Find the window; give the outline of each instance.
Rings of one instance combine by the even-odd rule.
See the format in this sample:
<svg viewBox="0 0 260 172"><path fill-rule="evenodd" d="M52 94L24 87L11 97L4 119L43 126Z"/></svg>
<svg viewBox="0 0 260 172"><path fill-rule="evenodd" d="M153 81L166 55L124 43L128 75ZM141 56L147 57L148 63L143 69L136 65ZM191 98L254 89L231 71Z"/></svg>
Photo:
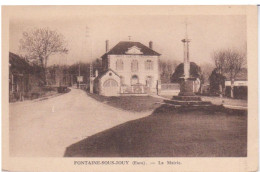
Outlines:
<svg viewBox="0 0 260 172"><path fill-rule="evenodd" d="M120 81L121 85L122 85L126 84L124 82L124 77L122 76L120 76Z"/></svg>
<svg viewBox="0 0 260 172"><path fill-rule="evenodd" d="M152 76L147 76L146 79L146 86L148 87L152 87L153 83L153 79Z"/></svg>
<svg viewBox="0 0 260 172"><path fill-rule="evenodd" d="M148 70L153 70L153 62L151 60L147 60L145 63L145 69Z"/></svg>
<svg viewBox="0 0 260 172"><path fill-rule="evenodd" d="M124 67L123 64L124 66L123 61L122 59L118 59L116 62L116 70L123 70Z"/></svg>
<svg viewBox="0 0 260 172"><path fill-rule="evenodd" d="M105 81L103 85L105 87L118 87L118 83L113 79L109 79Z"/></svg>
<svg viewBox="0 0 260 172"><path fill-rule="evenodd" d="M138 70L138 61L137 60L133 60L131 64L131 68L132 72L137 72Z"/></svg>

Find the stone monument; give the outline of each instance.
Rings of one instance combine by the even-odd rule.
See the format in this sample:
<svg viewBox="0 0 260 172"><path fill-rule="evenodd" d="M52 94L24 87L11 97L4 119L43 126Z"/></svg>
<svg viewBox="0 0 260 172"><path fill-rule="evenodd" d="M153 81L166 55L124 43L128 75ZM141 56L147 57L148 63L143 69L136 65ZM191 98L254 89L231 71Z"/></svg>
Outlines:
<svg viewBox="0 0 260 172"><path fill-rule="evenodd" d="M190 76L190 68L189 49L189 44L191 41L192 40L188 38L187 29L187 21L186 23L186 30L185 39L180 40L183 42L184 46L184 74L181 78L180 87L180 94L179 92L178 96L172 96L174 97L170 100L166 100L164 101L168 104L171 104L177 106L194 106L198 107L205 106L211 106L211 103L206 101L202 101L201 98L201 97L195 95L194 90L194 81L197 79Z"/></svg>
<svg viewBox="0 0 260 172"><path fill-rule="evenodd" d="M180 85L180 91L179 96L195 96L193 87L194 79L196 78L191 78L190 73L190 69L189 52L189 43L191 40L186 37L186 38L181 41L184 43L184 75L181 80Z"/></svg>
<svg viewBox="0 0 260 172"><path fill-rule="evenodd" d="M184 75L180 83L180 91L179 96L195 96L194 91L194 85L193 87L194 79L196 78L192 78L190 75L190 67L189 50L189 44L191 41L192 40L188 38L187 29L187 21L186 24L186 30L185 39L180 40L183 42L184 48Z"/></svg>

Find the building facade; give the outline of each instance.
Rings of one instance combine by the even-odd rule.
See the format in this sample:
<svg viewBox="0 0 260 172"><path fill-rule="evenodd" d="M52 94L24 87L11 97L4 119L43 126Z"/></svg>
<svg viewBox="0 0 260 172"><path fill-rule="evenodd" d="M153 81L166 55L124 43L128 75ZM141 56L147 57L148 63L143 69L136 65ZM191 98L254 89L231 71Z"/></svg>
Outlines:
<svg viewBox="0 0 260 172"><path fill-rule="evenodd" d="M152 42L149 42L149 47L144 45L139 42L135 42L129 41L120 42L110 50L109 49L108 41L106 41L106 53L102 57L102 70L103 68L102 74L107 73L107 71L112 70L115 74L115 78L119 76L120 80L119 83L113 82L115 87L117 85L119 92L115 95L138 94L156 94L160 83L159 64L159 60L160 54L154 51L152 46ZM100 85L99 89L104 90L106 85L102 85L98 84ZM98 91L104 95L107 94L103 91ZM98 77L98 80L102 80L102 77ZM113 79L116 81L116 78Z"/></svg>
<svg viewBox="0 0 260 172"><path fill-rule="evenodd" d="M248 95L248 90L247 69L245 68L243 68L237 75L233 82L234 92L233 91L234 98L241 99L247 99ZM227 75L226 74L225 87L225 96L230 97L231 97L231 81L229 76Z"/></svg>

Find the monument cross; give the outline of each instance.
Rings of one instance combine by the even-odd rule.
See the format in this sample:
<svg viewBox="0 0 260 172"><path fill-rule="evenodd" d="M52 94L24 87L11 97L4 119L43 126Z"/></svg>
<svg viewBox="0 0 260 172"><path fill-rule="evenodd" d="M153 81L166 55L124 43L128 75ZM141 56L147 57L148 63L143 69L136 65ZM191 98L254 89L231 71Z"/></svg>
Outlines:
<svg viewBox="0 0 260 172"><path fill-rule="evenodd" d="M194 92L194 81L196 78L191 77L190 74L190 69L189 50L189 44L191 40L188 37L188 25L187 20L186 18L185 24L186 30L185 34L185 38L181 40L183 42L184 46L184 77L181 77L180 84L180 91L178 95L179 96L173 96L172 100L165 100L165 102L171 104L176 105L180 105L183 107L188 108L193 106L198 108L199 107L212 107L212 106L211 102L208 102L202 101L200 96L196 96Z"/></svg>
<svg viewBox="0 0 260 172"><path fill-rule="evenodd" d="M190 73L190 67L189 50L189 44L191 40L188 37L188 23L186 18L185 23L185 38L181 40L183 42L184 48L184 75L180 83L180 91L179 96L194 96L193 87L194 87L193 78L191 78Z"/></svg>
<svg viewBox="0 0 260 172"><path fill-rule="evenodd" d="M192 40L188 39L188 23L186 18L185 23L185 37L182 41L184 45L184 79L187 80L190 76L190 67L189 52L189 42Z"/></svg>

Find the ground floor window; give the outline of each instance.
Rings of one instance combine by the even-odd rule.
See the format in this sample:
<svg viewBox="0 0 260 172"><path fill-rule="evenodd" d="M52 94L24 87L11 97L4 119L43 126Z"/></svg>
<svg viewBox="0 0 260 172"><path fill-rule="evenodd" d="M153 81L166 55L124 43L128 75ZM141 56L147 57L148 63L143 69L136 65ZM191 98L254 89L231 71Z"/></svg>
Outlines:
<svg viewBox="0 0 260 172"><path fill-rule="evenodd" d="M146 79L146 86L148 87L152 87L153 81L153 80L152 76L147 76Z"/></svg>

